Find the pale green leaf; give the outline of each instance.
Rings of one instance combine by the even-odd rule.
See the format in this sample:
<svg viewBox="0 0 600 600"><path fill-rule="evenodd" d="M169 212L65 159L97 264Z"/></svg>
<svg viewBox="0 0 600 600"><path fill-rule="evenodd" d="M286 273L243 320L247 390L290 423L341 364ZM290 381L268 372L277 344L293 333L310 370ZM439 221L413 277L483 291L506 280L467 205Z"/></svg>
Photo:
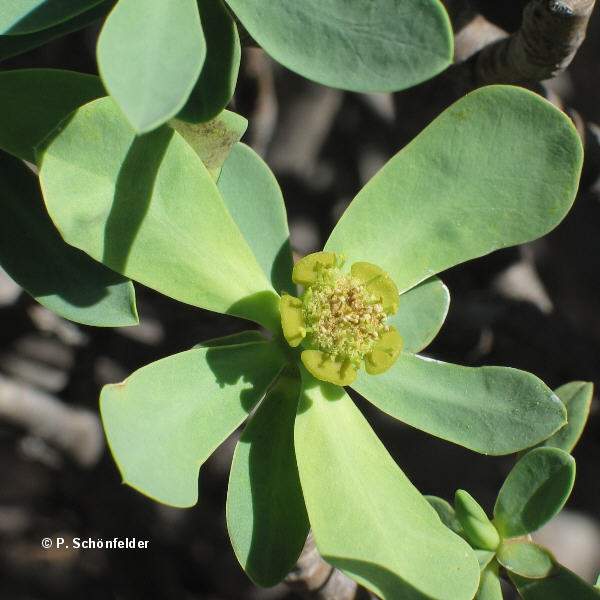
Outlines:
<svg viewBox="0 0 600 600"><path fill-rule="evenodd" d="M89 325L104 326L123 326L136 325L138 321L135 303L135 292L131 282L63 241L46 212L36 176L21 161L0 151L0 210L2 214L0 221L0 263L10 276L39 302L54 312L68 319Z"/></svg>
<svg viewBox="0 0 600 600"><path fill-rule="evenodd" d="M508 572L510 579L517 589L520 597L524 600L600 600L600 590L595 589L572 572L564 567L560 565L558 572L544 579L527 579L513 573Z"/></svg>
<svg viewBox="0 0 600 600"><path fill-rule="evenodd" d="M100 0L0 0L0 34L16 35L33 33L57 25L74 17L92 8L101 2Z"/></svg>
<svg viewBox="0 0 600 600"><path fill-rule="evenodd" d="M229 213L214 183L201 161L181 136L166 126L138 138L121 115L111 98L102 98L80 108L44 151L40 174L41 183L48 211L65 240L115 270L180 301L211 310L254 320L276 332L280 326L278 304L279 300Z"/></svg>
<svg viewBox="0 0 600 600"><path fill-rule="evenodd" d="M286 67L310 79L326 85L356 91L393 91L410 87L434 76L450 64L452 56L452 35L449 20L441 3L436 0L380 0L376 2L349 2L341 0L280 0L268 2L261 0L226 0L244 26L262 48Z"/></svg>
<svg viewBox="0 0 600 600"><path fill-rule="evenodd" d="M80 106L94 99L106 94L99 78L95 76L69 71L50 69L30 69L0 72L0 148L18 157L31 162L35 162L34 148L68 115Z"/></svg>
<svg viewBox="0 0 600 600"><path fill-rule="evenodd" d="M501 541L497 530L487 516L484 510L470 494L464 490L459 489L455 493L455 502L454 504L457 518L465 532L467 541L475 548L491 551L495 551L498 547Z"/></svg>
<svg viewBox="0 0 600 600"><path fill-rule="evenodd" d="M465 538L465 533L460 523L456 517L455 511L451 504L445 500L436 496L426 495L425 498L435 510L443 524L457 534L464 538Z"/></svg>
<svg viewBox="0 0 600 600"><path fill-rule="evenodd" d="M142 133L152 130L174 116L185 104L201 71L205 59L206 47L196 0L120 0L108 17L99 37L97 49L98 68L104 84L136 131Z"/></svg>
<svg viewBox="0 0 600 600"><path fill-rule="evenodd" d="M169 120L169 125L182 135L198 155L213 178L217 179L223 164L233 147L240 139L246 130L248 123L246 119L240 115L229 111L223 111L218 117L206 123L192 123L178 119Z"/></svg>
<svg viewBox="0 0 600 600"><path fill-rule="evenodd" d="M291 275L293 264L286 213L281 191L273 174L261 158L250 148L243 144L237 144L232 150L223 167L217 186L230 212L257 259L267 278L278 293L284 291L296 296L298 290L291 280Z"/></svg>
<svg viewBox="0 0 600 600"><path fill-rule="evenodd" d="M556 569L556 561L550 552L541 546L527 540L507 540L502 543L497 552L497 561L508 571L532 579L542 579L551 575Z"/></svg>
<svg viewBox="0 0 600 600"><path fill-rule="evenodd" d="M567 411L567 424L556 433L541 444L543 446L555 447L568 452L572 451L580 437L585 426L589 414L593 391L593 384L590 382L574 381L559 387L555 392L565 406Z"/></svg>
<svg viewBox="0 0 600 600"><path fill-rule="evenodd" d="M380 170L359 193L341 218L326 244L325 250L346 253L348 262L365 261L377 264L386 271L402 291L447 268L498 249L538 238L556 226L570 208L576 193L582 161L581 142L571 120L543 98L524 89L507 86L490 86L476 90L451 106Z"/></svg>
<svg viewBox="0 0 600 600"><path fill-rule="evenodd" d="M352 387L380 409L394 417L426 432L476 451L495 455L511 453L532 445L549 436L565 423L565 407L546 385L530 373L506 367L465 367L439 361L416 355L402 354L392 368L380 375L370 376L361 370Z"/></svg>
<svg viewBox="0 0 600 600"><path fill-rule="evenodd" d="M450 300L448 289L437 277L432 277L400 295L398 312L388 320L386 324L395 326L403 340L403 351L409 353L416 353L426 347L438 333L446 317Z"/></svg>
<svg viewBox="0 0 600 600"><path fill-rule="evenodd" d="M19 35L0 35L0 61L27 51L40 46L55 39L81 29L103 17L109 12L116 2L116 0L104 0L90 9L66 21L35 33ZM5 1L13 3L13 0L5 0Z"/></svg>
<svg viewBox="0 0 600 600"><path fill-rule="evenodd" d="M159 501L176 506L191 506L197 501L199 468L218 446L241 424L282 368L282 356L276 346L268 342L256 342L220 348L198 348L168 357L141 368L123 382L103 387L100 399L100 409L106 434L112 453L126 483L143 493Z"/></svg>
<svg viewBox="0 0 600 600"><path fill-rule="evenodd" d="M539 447L525 454L516 464L507 477L498 495L494 510L494 522L503 538L511 538L526 535L540 528L559 512L568 498L573 486L575 475L575 461L569 454L557 448Z"/></svg>
<svg viewBox="0 0 600 600"><path fill-rule="evenodd" d="M207 48L206 58L200 75L185 106L177 115L179 119L197 123L211 120L219 114L229 102L235 89L241 57L241 49L239 37L235 24L229 12L221 0L199 0L198 6Z"/></svg>
<svg viewBox="0 0 600 600"><path fill-rule="evenodd" d="M245 429L236 447L230 474L227 498L227 525L234 550L238 559L246 572L254 582L263 587L273 586L283 579L294 566L303 547L309 530L309 524L299 479L294 450L294 423L300 388L300 382L297 370L283 375L274 388L270 391Z"/></svg>
<svg viewBox="0 0 600 600"><path fill-rule="evenodd" d="M499 577L497 564L492 563L482 571L480 583L475 600L503 600L503 596Z"/></svg>
<svg viewBox="0 0 600 600"><path fill-rule="evenodd" d="M435 511L398 468L364 418L341 387L316 380L303 369L303 389L296 418L295 443L300 478L312 529L319 551L328 562L342 570L385 600L407 599L470 600L475 594L479 578L479 567L472 550L465 541L443 525Z"/></svg>
<svg viewBox="0 0 600 600"><path fill-rule="evenodd" d="M495 552L486 550L478 549L474 549L475 554L477 558L480 568L480 570L484 570L490 563L495 557Z"/></svg>
<svg viewBox="0 0 600 600"><path fill-rule="evenodd" d="M205 348L212 347L227 346L243 344L249 342L266 341L267 338L260 332L256 330L249 330L216 338L212 338L204 341L194 346L194 348L205 347Z"/></svg>

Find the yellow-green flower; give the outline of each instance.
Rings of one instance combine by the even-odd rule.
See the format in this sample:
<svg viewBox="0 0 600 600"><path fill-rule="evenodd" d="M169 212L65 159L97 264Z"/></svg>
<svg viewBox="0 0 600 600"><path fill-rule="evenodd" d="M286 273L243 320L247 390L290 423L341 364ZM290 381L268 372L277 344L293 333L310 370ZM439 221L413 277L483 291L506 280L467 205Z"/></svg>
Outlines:
<svg viewBox="0 0 600 600"><path fill-rule="evenodd" d="M402 337L393 326L386 325L387 317L397 313L399 296L397 286L379 266L365 262L357 262L352 265L349 273L343 273L344 256L328 252L318 252L305 257L296 264L292 273L293 282L305 288L300 298L283 293L280 304L281 319L284 336L291 347L303 346L301 360L309 372L318 379L340 385L350 385L355 379L364 359L366 372L373 375L383 373L397 360L402 348Z"/></svg>

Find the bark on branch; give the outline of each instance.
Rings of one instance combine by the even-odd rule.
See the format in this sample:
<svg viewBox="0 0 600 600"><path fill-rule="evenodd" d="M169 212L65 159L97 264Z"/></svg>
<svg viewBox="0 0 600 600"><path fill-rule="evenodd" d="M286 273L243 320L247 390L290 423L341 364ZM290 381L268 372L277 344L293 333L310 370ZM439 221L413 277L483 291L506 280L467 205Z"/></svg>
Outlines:
<svg viewBox="0 0 600 600"><path fill-rule="evenodd" d="M466 89L473 89L487 84L498 83L524 85L553 77L568 66L584 39L588 22L596 0L531 0L524 9L522 23L520 29L512 35L497 41L483 48L464 62L451 68L448 75Z"/></svg>
<svg viewBox="0 0 600 600"><path fill-rule="evenodd" d="M376 600L376 597L340 571L327 563L320 555L317 549L311 532L308 537L300 557L294 568L283 581L296 592L308 600Z"/></svg>

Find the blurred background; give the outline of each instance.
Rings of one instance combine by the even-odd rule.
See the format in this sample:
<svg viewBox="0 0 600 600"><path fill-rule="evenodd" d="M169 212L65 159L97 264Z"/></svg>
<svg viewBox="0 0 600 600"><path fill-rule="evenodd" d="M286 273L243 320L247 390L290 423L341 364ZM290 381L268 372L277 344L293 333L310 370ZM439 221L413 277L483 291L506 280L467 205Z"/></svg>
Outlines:
<svg viewBox="0 0 600 600"><path fill-rule="evenodd" d="M99 329L67 322L38 305L0 269L0 598L31 600L75 598L250 600L299 599L284 583L266 591L254 586L239 567L229 543L225 525L225 499L229 467L236 439L235 434L207 461L200 474L200 502L192 509L176 509L157 504L123 484L104 440L98 413L98 395L103 384L120 381L137 368L209 338L249 329L249 323L186 306L136 284L140 324L138 328ZM425 355L465 365L506 365L533 372L553 388L573 380L600 380L600 188L596 158L590 154L578 199L562 224L545 238L522 247L504 250L441 274L453 297L445 326ZM250 126L244 140L265 158L280 182L288 210L292 246L299 256L319 250L347 205L367 180L455 97L453 91L439 79L398 94L357 94L326 88L287 71L258 49L246 48L232 109L249 118ZM422 492L452 499L456 487L466 489L491 513L498 490L515 460L511 457L485 457L434 438L391 419L354 394L358 404L405 473ZM600 409L595 396L588 425L574 453L578 471L575 488L565 510L538 534L538 540L552 549L559 560L592 583L600 570ZM587 37L569 69L549 84L553 94L578 111L584 121L600 123L600 15L592 16ZM73 34L3 63L2 69L52 67L96 73L95 44L100 25ZM146 550L104 550L42 549L42 537L105 539L131 537L150 541ZM503 3L479 2L485 16L510 32L519 27L522 2ZM22 404L15 412L14 397Z"/></svg>

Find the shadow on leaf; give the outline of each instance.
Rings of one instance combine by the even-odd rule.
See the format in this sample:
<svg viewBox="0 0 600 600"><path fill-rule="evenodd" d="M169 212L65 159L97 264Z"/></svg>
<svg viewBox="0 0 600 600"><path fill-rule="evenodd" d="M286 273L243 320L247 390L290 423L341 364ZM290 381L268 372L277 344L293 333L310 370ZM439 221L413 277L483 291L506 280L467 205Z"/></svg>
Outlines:
<svg viewBox="0 0 600 600"><path fill-rule="evenodd" d="M0 260L8 273L34 297L59 296L73 306L82 307L92 306L108 295L108 288L123 283L126 279L91 258L87 254L65 243L47 213L35 175L19 160L0 151L0 178L3 182L1 194L2 198L3 218L0 224Z"/></svg>
<svg viewBox="0 0 600 600"><path fill-rule="evenodd" d="M400 577L387 569L374 563L346 558L327 556L322 556L325 560L358 581L363 584L369 581L371 589L376 589L377 594L385 598L400 598L403 600L431 600L431 596L418 590ZM431 566L435 569L435 564Z"/></svg>
<svg viewBox="0 0 600 600"><path fill-rule="evenodd" d="M145 135L135 138L122 164L116 181L115 194L109 215L106 222L104 248L102 262L119 272L124 272L133 242L147 212L158 172L174 132L170 127L162 127Z"/></svg>
<svg viewBox="0 0 600 600"><path fill-rule="evenodd" d="M247 412L251 410L273 381L283 366L284 357L275 343L268 342L254 342L231 346L220 346L208 348L206 355L206 362L215 376L217 384L222 388L230 385L234 385L241 379L250 385L240 392L240 403ZM258 364L261 368L257 369Z"/></svg>
<svg viewBox="0 0 600 600"><path fill-rule="evenodd" d="M300 555L309 529L308 517L305 506L296 462L294 446L294 421L300 388L297 370L290 368L281 377L269 393L244 431L239 444L247 445L248 461L247 466L250 486L252 531L250 543L244 563L245 570L255 582L264 587L274 586L290 571Z"/></svg>

